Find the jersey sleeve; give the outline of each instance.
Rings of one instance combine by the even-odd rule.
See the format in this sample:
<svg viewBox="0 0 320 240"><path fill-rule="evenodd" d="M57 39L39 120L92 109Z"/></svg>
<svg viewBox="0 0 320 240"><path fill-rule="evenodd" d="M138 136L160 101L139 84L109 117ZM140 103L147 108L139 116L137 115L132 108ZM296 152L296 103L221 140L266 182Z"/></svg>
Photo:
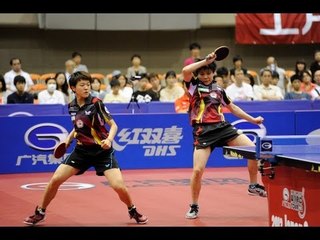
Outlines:
<svg viewBox="0 0 320 240"><path fill-rule="evenodd" d="M221 101L222 105L225 106L229 105L232 101L227 95L224 89L221 89L222 98Z"/></svg>
<svg viewBox="0 0 320 240"><path fill-rule="evenodd" d="M97 108L97 113L100 114L103 118L105 122L108 122L113 119L109 111L102 101L100 100L99 100L95 103Z"/></svg>

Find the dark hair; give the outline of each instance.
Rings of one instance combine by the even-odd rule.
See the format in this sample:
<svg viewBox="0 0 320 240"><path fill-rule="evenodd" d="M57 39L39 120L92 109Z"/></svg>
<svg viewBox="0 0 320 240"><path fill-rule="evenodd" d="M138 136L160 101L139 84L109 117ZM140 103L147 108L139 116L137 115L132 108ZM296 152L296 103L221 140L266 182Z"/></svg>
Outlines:
<svg viewBox="0 0 320 240"><path fill-rule="evenodd" d="M78 71L70 75L69 83L70 87L73 86L75 87L77 83L81 80L87 80L91 83L90 84L92 83L92 78L90 74L84 71Z"/></svg>
<svg viewBox="0 0 320 240"><path fill-rule="evenodd" d="M175 71L171 70L167 72L165 76L165 80L166 79L170 76L174 76L176 79L176 75Z"/></svg>
<svg viewBox="0 0 320 240"><path fill-rule="evenodd" d="M12 58L10 60L10 65L12 66L14 60L19 60L20 64L22 63L21 59L16 57Z"/></svg>
<svg viewBox="0 0 320 240"><path fill-rule="evenodd" d="M18 75L14 77L14 84L16 87L17 83L22 83L26 84L26 81L24 77L20 75Z"/></svg>
<svg viewBox="0 0 320 240"><path fill-rule="evenodd" d="M279 79L279 73L276 71L272 71L272 78L274 79L275 78Z"/></svg>
<svg viewBox="0 0 320 240"><path fill-rule="evenodd" d="M0 74L0 82L2 83L2 87L1 91L5 92L7 90L6 85L4 78L2 74Z"/></svg>
<svg viewBox="0 0 320 240"><path fill-rule="evenodd" d="M194 71L195 76L197 76L201 70L206 70L210 69L213 73L216 71L217 66L215 62L213 62L207 65L205 65L199 68ZM205 59L196 59L196 62L204 60Z"/></svg>
<svg viewBox="0 0 320 240"><path fill-rule="evenodd" d="M290 78L291 84L294 80L298 80L302 82L302 76L297 74L295 74L291 76Z"/></svg>
<svg viewBox="0 0 320 240"><path fill-rule="evenodd" d="M131 57L131 61L135 58L140 58L138 59L142 60L141 56L138 54L133 54Z"/></svg>
<svg viewBox="0 0 320 240"><path fill-rule="evenodd" d="M47 83L50 79L54 79L55 81L57 80L53 77L49 77L45 79L45 83L47 84Z"/></svg>
<svg viewBox="0 0 320 240"><path fill-rule="evenodd" d="M190 51L194 49L201 49L200 43L199 45L197 42L193 42L195 43L191 43L189 46L189 49Z"/></svg>
<svg viewBox="0 0 320 240"><path fill-rule="evenodd" d="M63 74L65 78L65 82L64 82L62 86L61 84L61 91L67 96L69 96L68 85L67 79L64 72L57 72L55 76L56 81L57 81L57 77L62 74L62 76ZM59 87L57 83L57 91Z"/></svg>
<svg viewBox="0 0 320 240"><path fill-rule="evenodd" d="M233 63L236 63L234 62L241 60L239 61L243 62L243 60L241 56L239 55L237 55L233 57Z"/></svg>
<svg viewBox="0 0 320 240"><path fill-rule="evenodd" d="M118 86L120 86L120 81L119 80L115 78L116 79L112 79L110 82L110 87L112 88Z"/></svg>
<svg viewBox="0 0 320 240"><path fill-rule="evenodd" d="M227 68L225 67L221 67L217 69L217 74L223 76L228 76L229 72Z"/></svg>
<svg viewBox="0 0 320 240"><path fill-rule="evenodd" d="M78 52L73 52L72 54L72 58L75 58L76 56L80 56L82 59L82 55Z"/></svg>

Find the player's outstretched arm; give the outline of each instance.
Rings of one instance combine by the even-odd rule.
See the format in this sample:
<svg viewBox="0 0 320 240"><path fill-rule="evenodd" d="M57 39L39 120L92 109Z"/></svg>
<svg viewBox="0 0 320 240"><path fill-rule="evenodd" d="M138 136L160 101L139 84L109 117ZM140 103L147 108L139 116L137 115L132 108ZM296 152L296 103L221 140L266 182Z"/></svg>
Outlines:
<svg viewBox="0 0 320 240"><path fill-rule="evenodd" d="M226 106L230 111L232 113L236 116L243 119L255 124L261 124L264 120L264 118L260 116L256 117L252 117L252 116L248 114L239 107L233 103L230 103L230 104Z"/></svg>

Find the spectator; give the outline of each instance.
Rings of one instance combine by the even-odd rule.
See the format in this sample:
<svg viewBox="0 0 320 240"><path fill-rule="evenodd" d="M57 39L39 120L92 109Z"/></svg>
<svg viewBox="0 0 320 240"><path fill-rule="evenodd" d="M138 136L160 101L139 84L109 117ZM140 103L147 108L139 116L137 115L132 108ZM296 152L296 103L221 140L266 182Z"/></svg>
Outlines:
<svg viewBox="0 0 320 240"><path fill-rule="evenodd" d="M177 85L177 80L176 73L173 71L171 70L167 72L165 76L166 83L166 87L161 90L160 93L160 101L163 102L173 102L184 95L184 91L182 87L179 85Z"/></svg>
<svg viewBox="0 0 320 240"><path fill-rule="evenodd" d="M132 100L141 103L147 103L151 101L156 101L157 97L157 95L150 89L148 89L148 85L150 84L148 78L144 77L138 82L137 87L138 85L138 90L132 94Z"/></svg>
<svg viewBox="0 0 320 240"><path fill-rule="evenodd" d="M300 75L298 76L302 76L303 75L303 71L307 70L307 67L306 62L302 59L300 59L296 61L295 68L295 74Z"/></svg>
<svg viewBox="0 0 320 240"><path fill-rule="evenodd" d="M127 70L127 78L131 80L136 76L144 77L147 73L147 68L141 65L142 61L141 55L135 54L131 56L131 65Z"/></svg>
<svg viewBox="0 0 320 240"><path fill-rule="evenodd" d="M87 66L83 64L81 64L82 60L82 55L78 52L73 52L72 55L72 59L75 63L75 65L74 72L78 71L82 71L89 72Z"/></svg>
<svg viewBox="0 0 320 240"><path fill-rule="evenodd" d="M175 109L176 113L187 113L189 111L190 103L190 94L189 94L187 85L189 85L191 84L187 82L183 82L184 95L176 100L175 99L174 106L175 104Z"/></svg>
<svg viewBox="0 0 320 240"><path fill-rule="evenodd" d="M6 104L7 102L7 98L8 94L10 94L9 90L8 92L7 90L5 81L3 76L0 73L0 104Z"/></svg>
<svg viewBox="0 0 320 240"><path fill-rule="evenodd" d="M218 75L222 76L223 78L223 86L220 86L224 89L226 89L232 82L231 83L229 72L227 68L223 66L224 67L217 68L216 73Z"/></svg>
<svg viewBox="0 0 320 240"><path fill-rule="evenodd" d="M163 88L160 83L160 80L158 74L154 73L150 73L149 76L149 80L151 84L151 89L157 96L156 101L159 101L160 97L160 92Z"/></svg>
<svg viewBox="0 0 320 240"><path fill-rule="evenodd" d="M106 94L106 92L102 90L101 89L101 80L98 78L92 78L91 89L91 94L93 97L97 97L102 100L103 100Z"/></svg>
<svg viewBox="0 0 320 240"><path fill-rule="evenodd" d="M57 83L55 78L48 78L45 80L46 86L47 84L47 89L40 92L39 91L38 98L39 104L65 104L65 101L64 96L62 92L57 90Z"/></svg>
<svg viewBox="0 0 320 240"><path fill-rule="evenodd" d="M21 65L22 63L21 59L17 58L13 58L10 60L10 64L12 69L9 71L5 73L4 77L7 87L6 85L8 92L9 90L11 94L17 90L15 86L14 81L15 76L19 75L23 76L26 82L25 83L25 87L24 91L26 92L30 92L31 90L31 88L34 84L28 72L23 71Z"/></svg>
<svg viewBox="0 0 320 240"><path fill-rule="evenodd" d="M69 82L69 81L71 74L72 74L76 71L74 71L76 66L74 61L71 59L70 59L66 61L65 64L65 74L67 82Z"/></svg>
<svg viewBox="0 0 320 240"><path fill-rule="evenodd" d="M14 77L14 81L13 82L16 89L17 89L16 92L12 93L13 94L8 95L7 99L7 103L10 104L30 103L34 103L34 99L33 95L25 91L26 80L23 76L19 75L18 75Z"/></svg>
<svg viewBox="0 0 320 240"><path fill-rule="evenodd" d="M126 102L130 102L133 92L133 86L131 82L131 81L128 80L124 74L121 74L117 76L118 81L119 79L120 85L120 90L122 95L126 100Z"/></svg>
<svg viewBox="0 0 320 240"><path fill-rule="evenodd" d="M302 81L301 79L301 75L297 74L295 74L290 78L293 91L286 93L284 99L289 100L294 100L298 99L303 100L311 100L311 96L308 94L301 91L300 89Z"/></svg>
<svg viewBox="0 0 320 240"><path fill-rule="evenodd" d="M235 70L238 69L242 70L244 75L248 74L247 73L247 69L246 69L242 66L243 64L243 60L241 56L239 55L237 55L233 57L233 63L234 67L231 69L230 70L230 75L233 76L235 75Z"/></svg>
<svg viewBox="0 0 320 240"><path fill-rule="evenodd" d="M254 96L252 86L249 84L244 82L244 74L242 69L235 69L234 82L226 88L226 93L229 98L233 101L249 101L253 100Z"/></svg>
<svg viewBox="0 0 320 240"><path fill-rule="evenodd" d="M74 99L74 94L69 87L67 82L66 77L64 72L57 72L55 76L56 81L57 85L57 90L62 92L64 97L65 104L67 104Z"/></svg>
<svg viewBox="0 0 320 240"><path fill-rule="evenodd" d="M195 60L201 58L201 45L199 43L195 42L193 44L192 42L189 46L190 53L190 57L188 57L188 58L184 60L184 66L188 65L195 62Z"/></svg>
<svg viewBox="0 0 320 240"><path fill-rule="evenodd" d="M127 99L121 94L120 89L120 83L118 79L115 78L110 81L111 91L111 92L106 94L103 100L104 103L123 103L127 102Z"/></svg>
<svg viewBox="0 0 320 240"><path fill-rule="evenodd" d="M320 70L320 50L315 50L314 55L314 60L310 65L310 70L313 78L315 72L318 70Z"/></svg>
<svg viewBox="0 0 320 240"><path fill-rule="evenodd" d="M311 73L308 71L303 71L302 78L302 83L300 89L301 91L306 93L310 95L312 98L313 99L317 97L317 93L316 95L315 90L317 85L311 82L312 77Z"/></svg>
<svg viewBox="0 0 320 240"><path fill-rule="evenodd" d="M260 100L282 100L283 98L283 96L280 88L271 84L272 78L272 73L271 69L267 68L267 69L262 70L260 74L261 80L262 83L254 88L255 99Z"/></svg>

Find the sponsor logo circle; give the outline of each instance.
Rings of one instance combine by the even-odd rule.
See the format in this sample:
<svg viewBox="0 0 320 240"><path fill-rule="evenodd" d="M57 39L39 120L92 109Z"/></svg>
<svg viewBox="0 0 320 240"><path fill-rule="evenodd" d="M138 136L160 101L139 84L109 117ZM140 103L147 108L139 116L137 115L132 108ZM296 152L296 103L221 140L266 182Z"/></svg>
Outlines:
<svg viewBox="0 0 320 240"><path fill-rule="evenodd" d="M59 188L59 190L78 190L94 188L95 186L95 185L87 183L70 182L66 182L62 184L61 184ZM48 184L48 182L43 182L39 183L32 183L26 184L21 186L22 189L31 190L45 190L45 189Z"/></svg>

